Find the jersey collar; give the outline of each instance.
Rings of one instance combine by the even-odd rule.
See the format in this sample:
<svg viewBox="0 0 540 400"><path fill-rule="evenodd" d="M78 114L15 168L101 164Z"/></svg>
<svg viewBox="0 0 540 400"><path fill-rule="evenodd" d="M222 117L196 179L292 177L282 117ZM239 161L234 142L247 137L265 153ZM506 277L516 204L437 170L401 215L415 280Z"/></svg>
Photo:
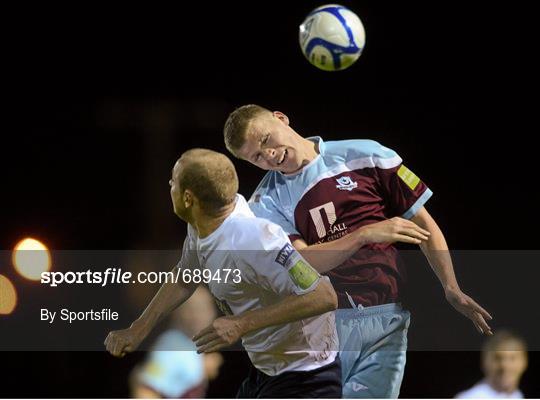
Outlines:
<svg viewBox="0 0 540 400"><path fill-rule="evenodd" d="M325 149L325 145L323 139L319 136L315 136L311 137L307 137L306 139L313 142L317 145L318 149L318 153L316 157L301 169L294 173L290 174L285 174L279 171L276 171L280 174L285 178L294 178L306 171L313 165L317 163L317 162L324 154Z"/></svg>
<svg viewBox="0 0 540 400"><path fill-rule="evenodd" d="M204 238L201 238L197 235L199 243L204 245L209 243L219 236L224 229L228 222L233 218L239 216L254 216L250 209L245 199L242 195L237 193L236 195L235 206L233 210L221 224L217 229L216 229L209 235Z"/></svg>

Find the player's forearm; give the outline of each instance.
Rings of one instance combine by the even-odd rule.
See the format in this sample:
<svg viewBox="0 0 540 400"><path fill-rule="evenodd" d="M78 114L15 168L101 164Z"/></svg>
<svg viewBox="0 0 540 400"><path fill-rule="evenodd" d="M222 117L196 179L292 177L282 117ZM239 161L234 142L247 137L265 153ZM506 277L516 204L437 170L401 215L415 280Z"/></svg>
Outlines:
<svg viewBox="0 0 540 400"><path fill-rule="evenodd" d="M433 218L424 209L425 213L415 216L412 220L420 226L429 231L431 234L428 240L422 243L420 246L429 263L445 290L454 289L460 289L456 278L450 253L446 240L441 230Z"/></svg>
<svg viewBox="0 0 540 400"><path fill-rule="evenodd" d="M362 230L358 229L350 234L336 240L332 241L308 246L304 244L302 245L296 241L292 243L295 247L309 264L320 273L324 273L329 271L342 264L355 254L362 246L366 244L366 241L362 234Z"/></svg>
<svg viewBox="0 0 540 400"><path fill-rule="evenodd" d="M453 265L450 253L446 244L444 237L441 231L440 235L431 230L432 234L429 240L425 243L421 244L421 248L432 268L445 290L452 289L458 289L459 287L454 271Z"/></svg>
<svg viewBox="0 0 540 400"><path fill-rule="evenodd" d="M160 288L147 307L138 319L133 322L132 326L142 329L146 336L163 318L191 297L197 286L198 285L189 285L181 283L165 282Z"/></svg>
<svg viewBox="0 0 540 400"><path fill-rule="evenodd" d="M284 324L318 315L337 309L337 296L331 284L325 279L321 279L315 289L308 293L301 295L291 295L277 303L260 309L246 312L238 315L238 321L241 327L242 336L248 333L271 326Z"/></svg>

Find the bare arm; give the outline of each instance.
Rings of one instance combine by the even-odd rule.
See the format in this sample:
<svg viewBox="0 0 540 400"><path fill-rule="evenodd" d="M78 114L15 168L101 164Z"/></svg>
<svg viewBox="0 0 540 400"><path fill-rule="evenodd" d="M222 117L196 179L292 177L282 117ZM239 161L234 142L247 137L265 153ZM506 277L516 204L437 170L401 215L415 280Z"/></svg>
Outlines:
<svg viewBox="0 0 540 400"><path fill-rule="evenodd" d="M129 328L117 331L111 331L108 335L105 341L106 350L115 356L123 356L128 352L134 351L152 330L164 317L191 297L197 286L196 284L186 284L180 280L180 283L166 282L163 284L139 318L133 322ZM175 267L172 272L175 273L176 269Z"/></svg>
<svg viewBox="0 0 540 400"><path fill-rule="evenodd" d="M263 308L246 312L238 315L218 318L208 327L193 337L199 352L213 352L230 345L246 334L266 327L288 323L337 309L337 296L331 284L325 279L321 279L314 290L302 295L290 295L277 303Z"/></svg>
<svg viewBox="0 0 540 400"><path fill-rule="evenodd" d="M444 289L446 298L455 309L470 319L480 333L491 335L492 333L491 329L485 319L491 320L492 318L489 313L485 310L471 298L461 291L456 278L449 250L444 236L441 230L435 221L423 206L411 220L417 224L432 233L428 240L419 245Z"/></svg>
<svg viewBox="0 0 540 400"><path fill-rule="evenodd" d="M430 230L431 234L429 240L421 244L420 247L445 291L448 290L459 290L459 286L455 275L453 266L447 243L443 234L438 225L423 206L411 219L420 226Z"/></svg>
<svg viewBox="0 0 540 400"><path fill-rule="evenodd" d="M345 236L333 241L308 246L304 240L300 239L293 241L293 245L310 264L315 269L321 273L329 271L346 261L352 256L363 246L369 243L386 243L401 242L419 244L427 240L430 234L429 230L423 229L416 224L403 218L396 217L388 220L364 226Z"/></svg>

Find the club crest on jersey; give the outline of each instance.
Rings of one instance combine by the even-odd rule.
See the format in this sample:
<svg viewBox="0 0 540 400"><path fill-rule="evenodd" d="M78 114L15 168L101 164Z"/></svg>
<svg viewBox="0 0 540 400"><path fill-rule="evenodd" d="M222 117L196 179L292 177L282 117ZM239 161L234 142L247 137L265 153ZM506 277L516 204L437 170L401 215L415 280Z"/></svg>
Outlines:
<svg viewBox="0 0 540 400"><path fill-rule="evenodd" d="M356 188L358 186L357 182L352 181L351 177L349 176L343 176L341 177L336 179L337 183L339 184L335 186L340 190L346 190L351 191Z"/></svg>
<svg viewBox="0 0 540 400"><path fill-rule="evenodd" d="M288 260L295 250L293 246L292 245L287 243L279 252L275 260L275 262L276 262L285 267Z"/></svg>

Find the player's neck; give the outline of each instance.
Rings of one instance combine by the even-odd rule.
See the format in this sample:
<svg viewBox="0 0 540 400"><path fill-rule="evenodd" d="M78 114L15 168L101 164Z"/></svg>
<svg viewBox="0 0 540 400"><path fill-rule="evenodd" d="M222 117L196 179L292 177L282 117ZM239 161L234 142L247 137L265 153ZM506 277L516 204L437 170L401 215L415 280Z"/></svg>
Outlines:
<svg viewBox="0 0 540 400"><path fill-rule="evenodd" d="M233 211L235 207L235 201L217 211L211 215L201 212L196 215L192 224L193 227L197 230L199 238L204 238L208 236L218 229L225 220Z"/></svg>
<svg viewBox="0 0 540 400"><path fill-rule="evenodd" d="M319 152L318 143L304 138L302 138L303 144L304 160L308 163L312 161L318 156Z"/></svg>
<svg viewBox="0 0 540 400"><path fill-rule="evenodd" d="M290 175L298 173L298 171L302 170L305 166L314 160L319 154L318 142L316 143L299 136L300 140L300 146L298 147L301 151L299 155L302 160L301 165L297 170L288 172L284 172L285 175Z"/></svg>
<svg viewBox="0 0 540 400"><path fill-rule="evenodd" d="M491 388L500 393L510 394L516 391L519 388L515 387L511 386L511 387L507 386L505 387L497 382L496 379L492 379L486 378L486 381Z"/></svg>

